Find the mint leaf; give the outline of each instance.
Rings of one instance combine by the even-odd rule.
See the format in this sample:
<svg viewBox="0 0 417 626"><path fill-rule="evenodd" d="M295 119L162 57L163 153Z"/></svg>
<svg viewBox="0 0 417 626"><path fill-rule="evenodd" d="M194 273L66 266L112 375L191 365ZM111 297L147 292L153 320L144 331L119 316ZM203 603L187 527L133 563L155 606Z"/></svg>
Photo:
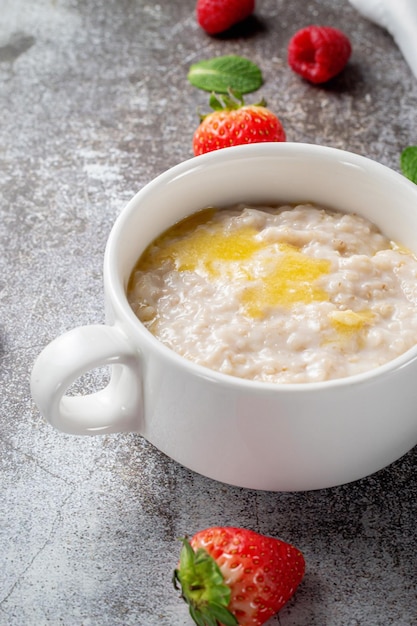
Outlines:
<svg viewBox="0 0 417 626"><path fill-rule="evenodd" d="M221 93L227 93L231 90L244 94L256 91L263 84L263 79L261 71L259 67L248 59L234 55L228 55L201 61L192 65L189 70L188 77L189 82L194 86L205 91Z"/></svg>
<svg viewBox="0 0 417 626"><path fill-rule="evenodd" d="M413 182L417 184L417 146L409 146L402 151L400 159L400 163L403 174Z"/></svg>

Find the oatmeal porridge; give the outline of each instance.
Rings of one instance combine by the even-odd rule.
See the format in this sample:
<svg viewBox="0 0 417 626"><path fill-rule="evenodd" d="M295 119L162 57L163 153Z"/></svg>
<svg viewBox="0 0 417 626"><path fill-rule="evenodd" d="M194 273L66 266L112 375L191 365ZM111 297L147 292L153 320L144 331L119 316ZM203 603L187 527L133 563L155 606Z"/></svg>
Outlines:
<svg viewBox="0 0 417 626"><path fill-rule="evenodd" d="M241 205L222 209L205 209L182 221L166 231L145 250L132 273L128 290L128 299L136 315L160 341L184 357L206 367L234 376L266 382L297 383L321 381L344 377L372 369L398 356L417 343L417 259L411 252L388 239L370 222L356 215L331 211L309 204L293 206L270 207Z"/></svg>

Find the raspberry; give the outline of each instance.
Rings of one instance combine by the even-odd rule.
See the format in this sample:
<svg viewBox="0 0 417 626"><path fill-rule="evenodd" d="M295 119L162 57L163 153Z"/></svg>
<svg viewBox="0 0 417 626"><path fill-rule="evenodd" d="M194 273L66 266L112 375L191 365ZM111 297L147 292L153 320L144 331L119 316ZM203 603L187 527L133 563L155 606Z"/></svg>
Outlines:
<svg viewBox="0 0 417 626"><path fill-rule="evenodd" d="M317 84L326 82L341 72L349 60L351 53L351 45L347 36L338 29L324 26L310 25L296 32L291 39L288 46L288 63L293 70L311 83Z"/></svg>
<svg viewBox="0 0 417 626"><path fill-rule="evenodd" d="M229 29L234 25L243 20L253 13L255 6L255 0L197 0L196 11L198 24L209 34L212 35L217 34Z"/></svg>

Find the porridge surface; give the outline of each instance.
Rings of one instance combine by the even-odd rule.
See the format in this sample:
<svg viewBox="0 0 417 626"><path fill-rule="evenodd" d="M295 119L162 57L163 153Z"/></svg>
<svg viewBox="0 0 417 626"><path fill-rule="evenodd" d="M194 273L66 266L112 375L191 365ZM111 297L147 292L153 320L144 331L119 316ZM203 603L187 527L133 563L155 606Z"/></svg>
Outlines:
<svg viewBox="0 0 417 626"><path fill-rule="evenodd" d="M334 212L307 204L293 207L255 207L244 205L223 209L206 209L175 225L151 244L141 257L131 277L128 293L128 299L136 315L155 336L174 351L197 363L230 375L261 381L283 383L315 382L348 376L374 368L398 356L417 343L417 259L407 250L389 240L371 223L357 215Z"/></svg>

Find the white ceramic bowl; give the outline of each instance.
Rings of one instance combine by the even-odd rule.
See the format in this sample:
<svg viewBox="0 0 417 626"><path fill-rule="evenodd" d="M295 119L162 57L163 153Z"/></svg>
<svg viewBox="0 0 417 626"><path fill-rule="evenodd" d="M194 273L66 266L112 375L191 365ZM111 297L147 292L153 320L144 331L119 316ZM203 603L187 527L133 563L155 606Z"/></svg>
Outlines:
<svg viewBox="0 0 417 626"><path fill-rule="evenodd" d="M33 396L42 414L58 429L77 434L137 431L156 447L186 467L220 481L253 489L292 491L323 488L353 481L383 468L409 451L417 442L417 347L383 366L363 374L327 382L292 385L276 385L233 378L193 364L158 342L135 317L126 299L126 284L137 258L151 240L174 222L208 205L222 206L241 201L252 203L311 202L348 212L355 212L375 222L386 235L417 252L417 186L387 167L355 154L316 145L288 143L265 143L220 150L183 162L150 182L132 199L116 221L105 252L104 271L107 324L77 328L46 346L34 365L31 382ZM111 381L105 389L83 397L69 397L64 392L85 371L106 364L112 367Z"/></svg>

